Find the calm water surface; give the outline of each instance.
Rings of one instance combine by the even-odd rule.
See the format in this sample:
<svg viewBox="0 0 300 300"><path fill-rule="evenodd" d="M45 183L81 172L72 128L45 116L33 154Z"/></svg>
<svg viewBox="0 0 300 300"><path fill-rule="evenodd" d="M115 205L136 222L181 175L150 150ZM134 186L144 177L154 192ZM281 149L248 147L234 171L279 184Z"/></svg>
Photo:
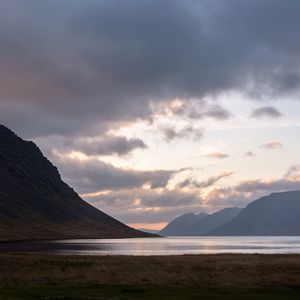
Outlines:
<svg viewBox="0 0 300 300"><path fill-rule="evenodd" d="M68 254L91 255L171 255L194 254L236 253L262 253L271 254L276 253L280 254L295 253L300 254L300 237L165 237L161 238L146 238L124 239L86 239L45 241L23 242L10 242L0 243L0 252L23 252Z"/></svg>

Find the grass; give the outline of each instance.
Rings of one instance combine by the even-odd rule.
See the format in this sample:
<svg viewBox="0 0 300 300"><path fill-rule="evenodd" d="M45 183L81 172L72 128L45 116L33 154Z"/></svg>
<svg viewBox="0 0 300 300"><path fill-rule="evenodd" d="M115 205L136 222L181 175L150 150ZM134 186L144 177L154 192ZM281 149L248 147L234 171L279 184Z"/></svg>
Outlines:
<svg viewBox="0 0 300 300"><path fill-rule="evenodd" d="M1 289L1 299L10 300L15 300L19 299L26 300L42 300L94 300L138 300L142 299L149 300L164 300L207 299L245 299L254 300L258 299L273 300L280 300L285 299L298 300L300 294L298 290L278 288L268 288L250 289L234 288L236 289L222 288L188 287L160 286L145 286L133 285L129 286L115 285L58 285L56 286L43 284L45 285L38 285L20 286L12 288L7 288Z"/></svg>
<svg viewBox="0 0 300 300"><path fill-rule="evenodd" d="M0 299L8 300L31 299L59 300L108 299L143 299L147 300L166 299L264 299L300 299L300 255L244 255L236 254L138 257L126 256L70 256L23 254L0 254Z"/></svg>

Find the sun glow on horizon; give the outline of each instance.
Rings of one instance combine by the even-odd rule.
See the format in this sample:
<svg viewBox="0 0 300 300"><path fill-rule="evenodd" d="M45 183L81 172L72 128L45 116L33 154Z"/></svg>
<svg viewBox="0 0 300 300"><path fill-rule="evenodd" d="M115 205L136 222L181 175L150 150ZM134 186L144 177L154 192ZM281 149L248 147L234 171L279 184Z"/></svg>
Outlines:
<svg viewBox="0 0 300 300"><path fill-rule="evenodd" d="M166 226L167 224L167 222L163 222L159 223L128 223L127 225L136 229L140 229L155 230L160 230Z"/></svg>

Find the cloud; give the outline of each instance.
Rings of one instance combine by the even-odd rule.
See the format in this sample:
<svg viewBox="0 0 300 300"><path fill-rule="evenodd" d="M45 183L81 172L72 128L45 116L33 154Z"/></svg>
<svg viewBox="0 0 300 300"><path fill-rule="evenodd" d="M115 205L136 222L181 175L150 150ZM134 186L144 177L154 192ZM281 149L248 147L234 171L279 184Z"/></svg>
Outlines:
<svg viewBox="0 0 300 300"><path fill-rule="evenodd" d="M166 170L140 171L127 168L119 168L104 162L98 159L81 159L71 155L59 154L55 154L55 161L59 168L65 181L76 189L80 193L90 193L98 191L109 190L131 189L148 185L153 189L158 188L165 188L173 175L180 171Z"/></svg>
<svg viewBox="0 0 300 300"><path fill-rule="evenodd" d="M130 153L136 149L146 149L147 147L145 143L140 139L129 139L125 137L115 136L106 136L108 135L96 138L80 138L70 143L69 148L71 150L83 152L87 155L111 155L115 154L122 155L126 155Z"/></svg>
<svg viewBox="0 0 300 300"><path fill-rule="evenodd" d="M268 149L279 149L283 147L283 144L279 141L273 140L275 141L270 141L265 143L260 146L261 148Z"/></svg>
<svg viewBox="0 0 300 300"><path fill-rule="evenodd" d="M251 114L250 117L253 118L263 118L265 117L270 118L274 118L272 119L278 118L282 116L282 113L278 111L275 107L269 106L265 106L254 110Z"/></svg>
<svg viewBox="0 0 300 300"><path fill-rule="evenodd" d="M297 165L293 165L290 167L289 168L285 174L284 177L288 177L287 178L289 177L298 176L300 172L300 166L298 163Z"/></svg>
<svg viewBox="0 0 300 300"><path fill-rule="evenodd" d="M208 104L207 101L202 100L204 99L199 100L191 99L192 100L187 100L179 107L175 107L175 109L173 109L173 114L178 115L184 116L190 119L194 120L206 118L212 118L216 120L226 120L232 117L232 113L227 110L227 109L223 107L218 104L212 103L214 104Z"/></svg>
<svg viewBox="0 0 300 300"><path fill-rule="evenodd" d="M177 189L170 190L158 191L147 189L134 189L130 190L113 191L112 193L98 197L94 197L94 201L102 202L107 204L108 203L113 206L115 205L119 206L119 203L113 202L117 199L121 199L125 200L126 205L129 203L128 200L131 199L131 204L135 205L136 203L140 208L144 207L145 209L157 207L161 208L165 207L188 206L193 205L200 202L196 195L191 193L183 192Z"/></svg>
<svg viewBox="0 0 300 300"><path fill-rule="evenodd" d="M194 119L201 119L207 117L209 117L218 120L224 120L229 119L232 115L228 110L218 105L213 105L204 110L198 109L199 110L191 108L190 108L187 115L188 115L189 118Z"/></svg>
<svg viewBox="0 0 300 300"><path fill-rule="evenodd" d="M298 98L300 83L300 58L299 19L300 1L296 0L216 0L190 1L174 0L89 0L81 1L59 0L1 0L0 5L0 120L25 138L48 139L47 150L75 150L90 155L125 155L136 149L145 149L144 140L108 136L110 130L142 120L153 118L157 106L166 104L175 99L180 99L182 106L173 107L173 114L189 122L210 118L221 122L233 116L227 107L216 100L221 95L233 92L259 101L289 97ZM96 159L81 160L64 157L58 163L64 178L80 192L89 192L109 190L139 189L145 185L164 189L175 171L167 170L141 171L116 167ZM165 133L166 138L195 138L197 131L176 128ZM185 210L165 207L159 218ZM229 158L227 153L215 152L207 155L212 158ZM280 142L272 141L266 148L271 149L283 147ZM234 190L235 199L242 199L246 192ZM273 113L262 104L264 111L258 114L269 116ZM146 214L140 214L139 218L149 217ZM60 141L52 136L61 136ZM155 191L158 200L160 191Z"/></svg>
<svg viewBox="0 0 300 300"><path fill-rule="evenodd" d="M206 157L210 158L221 159L228 158L229 156L229 154L224 153L217 151L213 152L211 152L204 155Z"/></svg>
<svg viewBox="0 0 300 300"><path fill-rule="evenodd" d="M277 192L300 190L300 165L291 165L286 172L282 178L272 179L260 179L244 180L240 182L234 186L222 187L220 188L218 187L211 189L206 197L205 202L211 205L216 206L226 206L235 205L242 206L265 195L270 193Z"/></svg>
<svg viewBox="0 0 300 300"><path fill-rule="evenodd" d="M165 222L171 220L174 216L182 214L188 211L202 211L203 209L201 200L197 194L190 192L184 192L179 189L165 190L161 191L149 189L137 188L128 190L112 191L109 193L96 196L86 196L84 199L99 208L109 212L120 219L125 222Z"/></svg>
<svg viewBox="0 0 300 300"><path fill-rule="evenodd" d="M244 157L253 157L256 155L251 151L247 151L244 155Z"/></svg>
<svg viewBox="0 0 300 300"><path fill-rule="evenodd" d="M100 136L90 136L74 137L72 138L64 136L58 135L53 135L44 137L40 137L34 140L35 143L38 144L44 154L50 159L56 160L56 154L69 154L73 152L79 153L89 158L105 156L118 156L123 158L126 156L131 155L133 151L138 150L136 149L144 150L148 148L144 141L140 139L136 138L128 138L124 136L118 136L106 134Z"/></svg>
<svg viewBox="0 0 300 300"><path fill-rule="evenodd" d="M217 187L213 185L223 178L231 176L232 172L228 171L222 173L211 177L206 181L200 182L187 180L178 185L173 189L146 189L142 187L138 187L130 189L113 190L96 195L88 195L84 198L94 205L109 212L127 222L164 222L169 221L177 216L187 212L209 212L216 211L223 208L233 206L240 207L244 207L252 201L272 192L300 190L300 178L298 174L299 169L296 165L290 167L283 178L244 180L233 186ZM204 187L213 187L203 193L200 191ZM185 187L193 187L193 189L182 189Z"/></svg>
<svg viewBox="0 0 300 300"><path fill-rule="evenodd" d="M214 188L208 192L208 193L205 200L210 206L215 208L216 209L221 209L227 207L244 207L250 202L255 199L257 195L246 193L239 192L233 187L228 186L230 187L218 187Z"/></svg>
<svg viewBox="0 0 300 300"><path fill-rule="evenodd" d="M213 207L222 207L237 206L244 207L249 203L261 197L274 192L278 192L300 190L300 177L296 178L298 179L285 178L269 180L258 179L254 180L245 180L241 182L237 185L232 187L230 185L229 187L215 188L209 191L209 192L205 199L206 203Z"/></svg>
<svg viewBox="0 0 300 300"><path fill-rule="evenodd" d="M269 192L281 191L294 190L300 189L300 182L298 181L290 180L286 179L270 180L265 180L259 179L257 180L247 180L242 182L236 187L236 191L248 193L249 192L253 193L258 191Z"/></svg>
<svg viewBox="0 0 300 300"><path fill-rule="evenodd" d="M153 113L152 104L169 101L176 98L184 99L201 99L232 91L249 94L256 98L279 97L283 95L293 95L299 92L300 68L298 31L300 23L297 13L300 8L299 0L291 0L287 3L280 0L248 0L241 3L237 0L222 1L140 0L119 1L113 0L90 0L82 1L56 0L35 1L3 0L0 4L0 34L1 44L0 67L0 117L3 123L29 137L57 134L70 135L84 135L90 131L104 132L121 123L148 117ZM230 113L214 103L204 115L219 119L227 119ZM202 110L190 113L191 118L203 118Z"/></svg>
<svg viewBox="0 0 300 300"><path fill-rule="evenodd" d="M195 128L192 126L188 126L181 129L176 129L176 127L169 125L164 125L159 127L160 130L163 134L166 141L171 141L175 139L189 139L198 140L202 138L203 136L203 129Z"/></svg>
<svg viewBox="0 0 300 300"><path fill-rule="evenodd" d="M206 180L201 182L196 181L198 180L189 179L189 178L178 184L178 188L193 187L201 189L204 188L210 187L214 185L222 179L232 175L235 172L231 171L224 171L226 172L222 172L222 173L215 176L210 177Z"/></svg>
<svg viewBox="0 0 300 300"><path fill-rule="evenodd" d="M163 116L167 116L171 117L178 116L191 121L200 120L207 118L211 118L215 120L223 121L229 119L234 115L230 111L223 107L215 101L209 101L203 98L195 99L180 99L176 98L166 103L160 103L152 117L157 118Z"/></svg>

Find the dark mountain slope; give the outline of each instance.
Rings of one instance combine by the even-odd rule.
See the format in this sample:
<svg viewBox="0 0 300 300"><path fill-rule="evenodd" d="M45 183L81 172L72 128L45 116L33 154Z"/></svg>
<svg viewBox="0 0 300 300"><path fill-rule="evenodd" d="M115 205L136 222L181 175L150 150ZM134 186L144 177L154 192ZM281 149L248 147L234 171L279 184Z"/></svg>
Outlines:
<svg viewBox="0 0 300 300"><path fill-rule="evenodd" d="M195 213L188 213L178 217L173 220L160 231L159 234L165 236L180 236L189 235L186 233L190 231L190 230L196 222L201 220L209 216L207 213L193 214Z"/></svg>
<svg viewBox="0 0 300 300"><path fill-rule="evenodd" d="M37 146L32 142L24 141L7 128L0 124L0 240L11 239L46 239L69 238L99 238L149 236L148 234L132 229L95 208L81 199L75 191L62 181L57 169L43 155Z"/></svg>
<svg viewBox="0 0 300 300"><path fill-rule="evenodd" d="M268 196L263 197L251 203L244 209L243 209L239 215L212 233L214 235L226 235L230 236L247 235L278 235L276 236L285 235L300 235L300 191L274 193Z"/></svg>
<svg viewBox="0 0 300 300"><path fill-rule="evenodd" d="M241 208L234 207L230 207L216 212L203 219L196 222L190 230L189 235L209 235L211 231L212 231L223 225L238 215L242 210Z"/></svg>

